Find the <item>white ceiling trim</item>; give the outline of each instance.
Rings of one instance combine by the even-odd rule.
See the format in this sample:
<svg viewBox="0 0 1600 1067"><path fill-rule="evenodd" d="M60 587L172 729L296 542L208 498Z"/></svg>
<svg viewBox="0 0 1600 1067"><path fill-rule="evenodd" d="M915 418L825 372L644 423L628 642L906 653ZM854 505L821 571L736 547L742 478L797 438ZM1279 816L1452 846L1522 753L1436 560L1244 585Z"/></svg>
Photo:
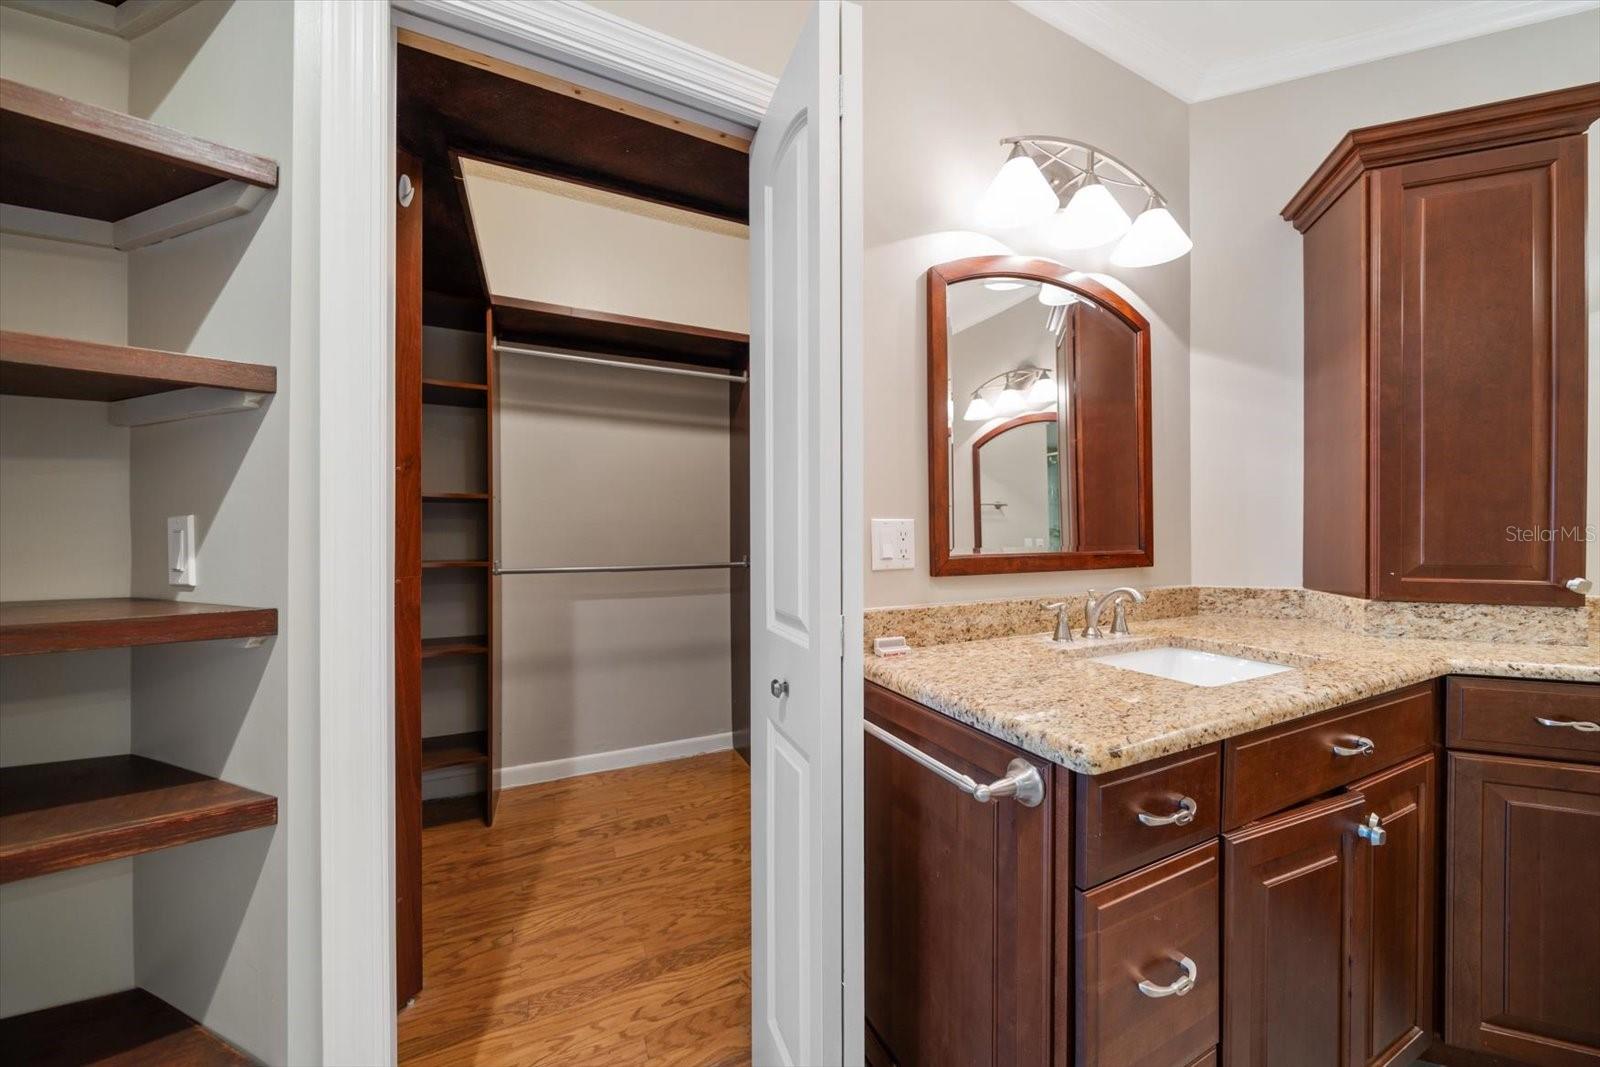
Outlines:
<svg viewBox="0 0 1600 1067"><path fill-rule="evenodd" d="M1118 11L1116 3L1105 0L1067 0L1060 2L1013 0L1019 6L1187 102L1194 103L1528 25L1600 7L1600 0L1521 0L1511 4L1472 0L1405 22L1360 31L1329 40L1280 50L1240 62L1206 68L1165 42L1152 40L1147 28Z"/></svg>
<svg viewBox="0 0 1600 1067"><path fill-rule="evenodd" d="M770 101L777 80L768 75L575 0L545 0L536 4L514 0L391 0L395 9L440 25L488 39L640 89L750 128L757 126Z"/></svg>

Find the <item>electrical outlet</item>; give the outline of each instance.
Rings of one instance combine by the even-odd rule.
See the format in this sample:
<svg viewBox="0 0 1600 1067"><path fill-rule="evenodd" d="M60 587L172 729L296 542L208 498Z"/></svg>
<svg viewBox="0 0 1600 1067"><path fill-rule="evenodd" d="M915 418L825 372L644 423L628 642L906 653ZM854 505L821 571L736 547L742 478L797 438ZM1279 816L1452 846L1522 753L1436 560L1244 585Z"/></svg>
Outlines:
<svg viewBox="0 0 1600 1067"><path fill-rule="evenodd" d="M915 521L907 519L872 519L871 565L873 570L913 569L915 565Z"/></svg>
<svg viewBox="0 0 1600 1067"><path fill-rule="evenodd" d="M197 568L194 515L168 517L167 522L168 571L169 585L193 589L197 583Z"/></svg>

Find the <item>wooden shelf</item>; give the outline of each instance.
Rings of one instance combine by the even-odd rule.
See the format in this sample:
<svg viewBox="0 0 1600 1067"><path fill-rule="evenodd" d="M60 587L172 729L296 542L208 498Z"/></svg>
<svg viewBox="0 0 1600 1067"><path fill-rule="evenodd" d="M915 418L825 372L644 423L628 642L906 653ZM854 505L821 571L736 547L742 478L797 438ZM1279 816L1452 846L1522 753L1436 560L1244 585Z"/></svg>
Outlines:
<svg viewBox="0 0 1600 1067"><path fill-rule="evenodd" d="M460 655L486 654L488 650L487 637L482 635L458 637L426 638L422 641L421 658L425 660Z"/></svg>
<svg viewBox="0 0 1600 1067"><path fill-rule="evenodd" d="M220 145L126 114L77 101L6 79L0 79L0 141L7 149L0 157L0 200L24 211L7 215L7 229L124 248L139 247L247 212L278 180L278 166L273 160ZM73 226L73 219L91 221Z"/></svg>
<svg viewBox="0 0 1600 1067"><path fill-rule="evenodd" d="M111 402L194 387L205 387L271 395L276 389L276 368L269 366L228 361L137 347L105 344L0 330L0 394Z"/></svg>
<svg viewBox="0 0 1600 1067"><path fill-rule="evenodd" d="M421 764L423 772L461 766L485 765L488 760L486 747L487 739L483 731L423 738Z"/></svg>
<svg viewBox="0 0 1600 1067"><path fill-rule="evenodd" d="M277 632L277 610L156 599L128 598L0 602L0 656L59 652L224 639L237 639L272 636Z"/></svg>
<svg viewBox="0 0 1600 1067"><path fill-rule="evenodd" d="M749 361L749 337L744 334L494 295L491 301L497 340L739 372L747 370Z"/></svg>
<svg viewBox="0 0 1600 1067"><path fill-rule="evenodd" d="M489 568L489 562L485 560L424 560L421 565L425 569L485 569Z"/></svg>
<svg viewBox="0 0 1600 1067"><path fill-rule="evenodd" d="M426 502L443 502L456 503L485 502L489 500L489 494L485 492L423 492L422 499Z"/></svg>
<svg viewBox="0 0 1600 1067"><path fill-rule="evenodd" d="M423 378L423 403L427 404L464 407L484 407L487 402L487 384L439 379Z"/></svg>
<svg viewBox="0 0 1600 1067"><path fill-rule="evenodd" d="M160 1063L189 1067L230 1067L253 1064L249 1057L188 1016L143 989L130 990L0 1020L0 1047L5 1048L8 1061L42 1067L73 1067L90 1063L105 1067L151 1067Z"/></svg>
<svg viewBox="0 0 1600 1067"><path fill-rule="evenodd" d="M276 798L142 756L122 755L0 768L0 884L275 824L278 818Z"/></svg>

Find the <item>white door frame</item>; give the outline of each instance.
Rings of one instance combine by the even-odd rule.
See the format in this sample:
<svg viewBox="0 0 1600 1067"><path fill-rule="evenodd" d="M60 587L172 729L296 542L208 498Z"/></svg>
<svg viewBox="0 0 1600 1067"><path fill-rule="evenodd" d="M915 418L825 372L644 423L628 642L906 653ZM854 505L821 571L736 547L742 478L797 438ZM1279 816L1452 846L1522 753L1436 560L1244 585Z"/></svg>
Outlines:
<svg viewBox="0 0 1600 1067"><path fill-rule="evenodd" d="M296 142L316 146L315 159L296 158L297 192L306 213L307 264L316 264L319 536L319 815L322 1062L333 1066L393 1064L396 1054L392 685L393 503L392 306L395 32L398 22L538 66L560 65L572 80L599 81L613 94L666 99L715 124L755 129L777 80L572 0L311 0L296 25L295 86L299 113L318 128ZM860 698L861 625L861 509L861 369L858 350L844 364L842 586L845 596L844 777L860 784ZM845 959L846 1027L858 1028L862 1017L860 960ZM861 873L860 821L845 819L845 874ZM860 102L846 100L845 144L860 154ZM860 278L846 288L843 311L860 326ZM859 945L862 916L846 908L845 923ZM859 240L861 219L845 219L847 239ZM859 1029L844 1045L860 1049ZM859 812L860 794L844 800Z"/></svg>

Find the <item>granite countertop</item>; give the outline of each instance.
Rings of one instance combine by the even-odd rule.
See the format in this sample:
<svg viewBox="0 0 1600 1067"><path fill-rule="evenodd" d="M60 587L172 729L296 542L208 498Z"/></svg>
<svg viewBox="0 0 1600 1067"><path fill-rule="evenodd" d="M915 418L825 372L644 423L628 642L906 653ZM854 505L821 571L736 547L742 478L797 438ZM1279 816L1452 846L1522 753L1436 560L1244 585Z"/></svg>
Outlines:
<svg viewBox="0 0 1600 1067"><path fill-rule="evenodd" d="M1074 771L1093 775L1114 770L1449 674L1600 682L1600 646L1380 637L1359 634L1317 621L1203 614L1136 622L1131 637L1057 646L1045 633L934 645L891 657L866 656L865 678ZM1221 686L1200 687L1089 661L1089 657L1162 645L1175 645L1292 665L1294 670Z"/></svg>

